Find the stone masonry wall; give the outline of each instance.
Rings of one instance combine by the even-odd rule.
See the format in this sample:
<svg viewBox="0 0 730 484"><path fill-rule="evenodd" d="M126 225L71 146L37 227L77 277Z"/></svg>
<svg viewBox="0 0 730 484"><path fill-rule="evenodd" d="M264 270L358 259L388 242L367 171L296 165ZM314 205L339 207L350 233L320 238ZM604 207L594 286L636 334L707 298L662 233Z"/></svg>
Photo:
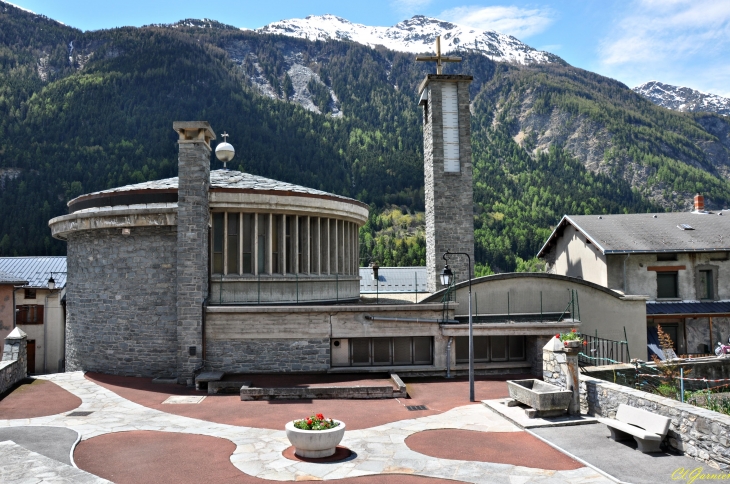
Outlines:
<svg viewBox="0 0 730 484"><path fill-rule="evenodd" d="M446 250L470 254L473 271L474 257L474 236L472 166L470 122L470 97L469 92L470 76L436 75L429 75L429 82L426 88L428 92L428 105L424 109L424 169L426 220L426 244L427 288L430 293L442 288L438 277L444 266L442 255ZM460 173L444 173L442 99L442 85L448 83L457 82L457 93L459 128ZM456 282L468 279L468 262L465 256L452 256L449 260L449 264L456 277Z"/></svg>
<svg viewBox="0 0 730 484"><path fill-rule="evenodd" d="M174 227L132 227L130 236L123 236L120 229L110 229L76 232L69 235L67 254L68 269L66 351L67 371L83 370L131 376L155 377L175 374L177 345L175 293L176 283L176 231Z"/></svg>
<svg viewBox="0 0 730 484"><path fill-rule="evenodd" d="M703 408L616 384L581 375L581 409L583 413L610 418L614 418L619 404L625 404L667 417L671 419L667 440L670 447L687 455L708 463L713 467L726 469L730 468L730 416L711 411Z"/></svg>
<svg viewBox="0 0 730 484"><path fill-rule="evenodd" d="M290 339L254 339L245 341L225 340L208 341L206 352L206 369L224 371L230 373L308 372L317 371L326 371L330 366L330 338L317 338L308 340Z"/></svg>
<svg viewBox="0 0 730 484"><path fill-rule="evenodd" d="M0 361L0 397L16 384L27 376L27 339L24 337L16 339L6 339L2 356L2 361Z"/></svg>
<svg viewBox="0 0 730 484"><path fill-rule="evenodd" d="M192 379L192 372L202 365L203 341L202 333L203 303L208 294L208 224L209 220L210 148L203 140L195 141L179 140L178 228L177 237L177 338L178 342L177 369L178 382L183 383ZM195 347L195 354L191 355L189 351L190 347Z"/></svg>

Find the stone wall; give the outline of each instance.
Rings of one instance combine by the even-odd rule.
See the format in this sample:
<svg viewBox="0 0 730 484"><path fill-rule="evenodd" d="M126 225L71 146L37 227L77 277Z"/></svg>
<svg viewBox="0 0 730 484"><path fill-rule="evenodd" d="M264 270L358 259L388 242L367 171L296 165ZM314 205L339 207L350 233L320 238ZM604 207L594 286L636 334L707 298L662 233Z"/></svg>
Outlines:
<svg viewBox="0 0 730 484"><path fill-rule="evenodd" d="M709 464L714 467L727 469L730 464L730 416L722 414L660 396L582 375L580 379L581 397L581 411L595 416L614 418L619 404L624 404L643 409L671 419L667 442L671 448Z"/></svg>
<svg viewBox="0 0 730 484"><path fill-rule="evenodd" d="M67 371L87 370L120 375L154 377L175 374L177 345L176 280L176 227L133 227L129 236L122 235L121 229L103 229L69 233L67 262L68 268L66 349Z"/></svg>
<svg viewBox="0 0 730 484"><path fill-rule="evenodd" d="M326 371L330 366L330 345L329 338L304 339L280 339L232 340L220 340L208 341L206 345L206 368L212 370L218 370L230 373L262 373L285 372L317 372Z"/></svg>
<svg viewBox="0 0 730 484"><path fill-rule="evenodd" d="M27 377L27 337L17 327L5 340L2 358L0 362L0 397L17 383Z"/></svg>

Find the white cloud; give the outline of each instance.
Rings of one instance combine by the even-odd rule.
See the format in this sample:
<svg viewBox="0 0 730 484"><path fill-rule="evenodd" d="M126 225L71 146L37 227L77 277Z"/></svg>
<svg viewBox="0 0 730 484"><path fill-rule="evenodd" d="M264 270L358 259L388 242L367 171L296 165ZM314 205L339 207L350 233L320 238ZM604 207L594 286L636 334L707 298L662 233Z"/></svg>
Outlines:
<svg viewBox="0 0 730 484"><path fill-rule="evenodd" d="M625 9L625 14L617 23L609 35L600 42L599 55L602 73L620 78L631 85L643 82L651 78L670 83L682 82L686 86L723 95L728 92L727 82L728 64L730 57L730 2L713 0L636 0Z"/></svg>
<svg viewBox="0 0 730 484"><path fill-rule="evenodd" d="M466 6L445 10L438 17L459 24L481 30L493 30L522 39L532 36L545 30L554 20L552 11L545 8L526 9L513 6L491 6L487 7L475 6Z"/></svg>

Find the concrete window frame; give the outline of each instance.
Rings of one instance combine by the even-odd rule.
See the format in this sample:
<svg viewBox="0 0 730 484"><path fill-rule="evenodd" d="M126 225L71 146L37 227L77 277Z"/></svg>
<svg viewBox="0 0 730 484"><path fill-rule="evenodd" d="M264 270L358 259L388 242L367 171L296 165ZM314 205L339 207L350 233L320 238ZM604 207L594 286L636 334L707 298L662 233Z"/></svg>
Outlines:
<svg viewBox="0 0 730 484"><path fill-rule="evenodd" d="M714 301L719 300L718 290L719 274L718 276L719 266L708 264L701 264L696 266L694 272L695 279L695 294L697 300L708 301ZM701 271L711 271L711 277L713 294L711 298L701 298L700 296L702 292L701 283Z"/></svg>

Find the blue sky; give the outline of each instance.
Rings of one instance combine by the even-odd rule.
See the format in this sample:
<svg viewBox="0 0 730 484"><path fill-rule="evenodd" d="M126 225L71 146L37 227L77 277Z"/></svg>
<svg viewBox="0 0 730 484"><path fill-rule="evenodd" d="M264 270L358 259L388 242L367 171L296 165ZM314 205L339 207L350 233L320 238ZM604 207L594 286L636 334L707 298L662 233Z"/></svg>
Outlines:
<svg viewBox="0 0 730 484"><path fill-rule="evenodd" d="M531 46L557 54L573 65L617 79L631 87L650 80L685 86L730 97L730 0L588 0L542 1L430 0L307 1L283 0L258 1L126 0L122 2L104 2L97 0L12 0L14 4L84 30L94 30L128 25L137 26L153 23L170 23L185 18L209 18L240 27L257 28L277 20L329 13L366 25L390 26L415 14L421 14L487 30L496 30L516 37Z"/></svg>

